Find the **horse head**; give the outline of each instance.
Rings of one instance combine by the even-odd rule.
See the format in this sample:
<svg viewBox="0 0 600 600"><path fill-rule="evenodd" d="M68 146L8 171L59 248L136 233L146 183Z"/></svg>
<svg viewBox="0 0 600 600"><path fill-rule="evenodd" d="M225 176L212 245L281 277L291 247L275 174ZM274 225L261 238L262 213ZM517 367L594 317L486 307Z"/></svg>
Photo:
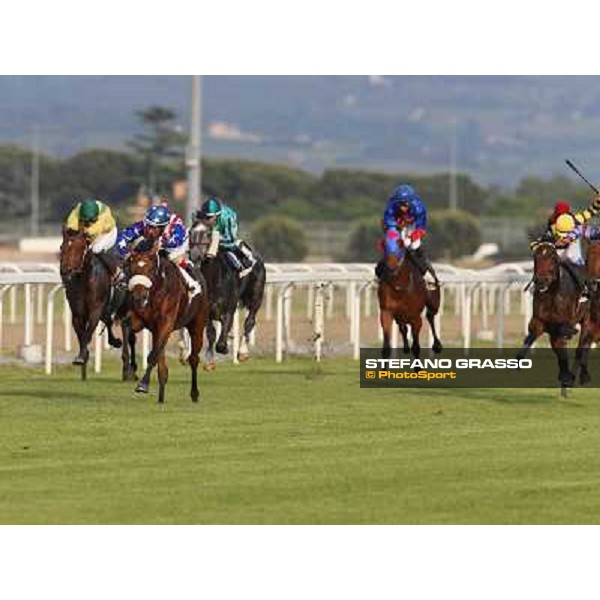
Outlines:
<svg viewBox="0 0 600 600"><path fill-rule="evenodd" d="M533 251L534 265L534 282L538 291L543 292L547 291L554 282L558 280L559 274L559 257L553 244L549 242L544 242L537 245Z"/></svg>
<svg viewBox="0 0 600 600"><path fill-rule="evenodd" d="M133 250L124 263L124 269L129 281L128 288L132 295L134 308L139 309L143 309L147 307L150 297L150 290L159 278L162 277L160 270L160 261L158 252L159 248L159 241L157 239L151 246L141 244Z"/></svg>
<svg viewBox="0 0 600 600"><path fill-rule="evenodd" d="M75 276L79 275L83 272L90 247L90 237L82 230L78 231L64 227L63 230L63 240L60 249L60 270L61 276L64 282L68 282Z"/></svg>
<svg viewBox="0 0 600 600"><path fill-rule="evenodd" d="M190 258L194 263L203 261L211 241L211 228L201 222L196 223L190 231Z"/></svg>

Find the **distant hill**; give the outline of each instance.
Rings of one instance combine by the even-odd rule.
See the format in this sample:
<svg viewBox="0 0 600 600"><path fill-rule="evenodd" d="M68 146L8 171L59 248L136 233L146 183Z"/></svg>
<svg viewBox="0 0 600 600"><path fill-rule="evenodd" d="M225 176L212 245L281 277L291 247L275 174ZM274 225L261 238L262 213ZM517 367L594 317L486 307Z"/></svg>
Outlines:
<svg viewBox="0 0 600 600"><path fill-rule="evenodd" d="M399 172L448 171L452 134L456 130L458 168L481 182L511 185L525 175L567 174L562 160L569 156L580 162L597 181L600 176L600 107L600 77L468 77L450 76L375 77L226 76L203 78L203 150L207 155L249 158L287 163L315 172L330 167L362 167ZM0 80L0 142L30 143L33 126L39 126L43 150L62 156L90 147L120 148L139 129L133 111L155 104L173 107L181 116L181 127L187 127L190 78L178 76L50 76L46 77L2 76Z"/></svg>

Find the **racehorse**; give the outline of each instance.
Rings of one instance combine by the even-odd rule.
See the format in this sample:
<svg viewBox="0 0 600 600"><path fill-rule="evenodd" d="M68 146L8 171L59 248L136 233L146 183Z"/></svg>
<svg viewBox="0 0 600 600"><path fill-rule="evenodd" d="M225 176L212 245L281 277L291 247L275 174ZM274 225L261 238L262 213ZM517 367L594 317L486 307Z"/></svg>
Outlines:
<svg viewBox="0 0 600 600"><path fill-rule="evenodd" d="M587 364L589 351L592 343L597 343L600 339L600 243L592 243L588 245L586 261L590 296L589 307L582 329L579 345L576 352L575 367L575 372L579 367L579 384L584 385L590 383L591 379Z"/></svg>
<svg viewBox="0 0 600 600"><path fill-rule="evenodd" d="M247 309L248 313L244 322L239 348L238 359L243 362L249 359L249 337L255 326L257 313L262 304L266 279L266 271L262 258L255 253L256 262L250 273L240 279L237 272L228 263L225 254L219 251L215 258L206 258L206 252L210 243L210 229L200 223L192 228L190 235L190 257L192 262L199 263L207 284L209 300L209 317L207 325L207 338L208 342L205 359L204 370L213 370L216 366L214 358L213 347L219 353L228 354L228 339L236 309L240 303ZM219 337L215 348L216 332L214 321L222 323Z"/></svg>
<svg viewBox="0 0 600 600"><path fill-rule="evenodd" d="M172 262L158 252L158 242L148 248L141 244L130 253L123 266L129 280L128 287L131 293L132 301L130 314L132 330L135 334L145 327L152 333L152 348L148 356L148 365L135 390L136 392L148 393L150 376L154 366L158 365L159 388L158 403L165 402L165 389L168 378L168 368L165 355L166 345L172 332L181 328L187 329L191 342L191 351L188 358L192 376L190 396L193 402L197 402L200 396L197 380L197 370L208 311L208 302L206 292L206 285L201 275L198 277L203 291L189 300L187 286L177 268Z"/></svg>
<svg viewBox="0 0 600 600"><path fill-rule="evenodd" d="M432 290L428 290L426 283L418 267L410 257L410 252L405 252L389 279L379 281L378 294L380 313L380 321L383 332L382 358L390 358L392 349L390 342L393 323L397 324L402 335L404 353L412 352L414 358L419 358L420 350L419 336L422 325L422 311L426 308L426 317L431 329L434 339L432 348L435 353L441 353L443 346L436 332L435 317L440 307L440 291L438 285ZM408 326L410 326L412 337L412 347L408 342Z"/></svg>
<svg viewBox="0 0 600 600"><path fill-rule="evenodd" d="M564 266L560 262L555 246L549 242L542 242L533 249L534 270L533 281L535 288L533 299L533 313L528 326L528 332L517 358L524 358L532 345L543 333L548 333L552 347L557 358L559 373L558 378L563 392L574 384L575 376L569 367L567 344L570 338L577 333L575 325L580 324L581 328L580 344L585 335L585 323L588 311L588 303L579 303L580 292L577 284Z"/></svg>
<svg viewBox="0 0 600 600"><path fill-rule="evenodd" d="M63 239L60 249L60 272L72 315L72 323L79 342L79 352L72 364L81 366L81 377L84 381L87 377L87 363L89 359L88 345L100 320L106 325L110 345L117 348L121 347L122 341L113 335L111 315L107 311L111 293L111 275L105 265L90 249L90 238L84 232L63 228ZM127 332L127 326L122 324L124 337Z"/></svg>

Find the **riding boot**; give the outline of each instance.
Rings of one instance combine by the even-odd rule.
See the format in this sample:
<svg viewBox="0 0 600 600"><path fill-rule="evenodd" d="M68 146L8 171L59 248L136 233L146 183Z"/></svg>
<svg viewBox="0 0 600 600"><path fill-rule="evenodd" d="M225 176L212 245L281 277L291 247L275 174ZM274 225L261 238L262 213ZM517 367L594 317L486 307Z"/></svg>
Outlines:
<svg viewBox="0 0 600 600"><path fill-rule="evenodd" d="M248 274L252 268L244 268L244 265L238 256L237 251L236 253L237 248L233 248L235 249L225 251L228 263L238 272L238 276L241 278Z"/></svg>
<svg viewBox="0 0 600 600"><path fill-rule="evenodd" d="M580 291L580 302L584 302L589 299L589 288L587 278L586 267L583 265L577 265L565 260L562 263L573 278Z"/></svg>
<svg viewBox="0 0 600 600"><path fill-rule="evenodd" d="M195 296L201 293L201 286L199 282L194 279L188 272L184 267L178 266L179 270L183 277L187 286L190 300Z"/></svg>
<svg viewBox="0 0 600 600"><path fill-rule="evenodd" d="M431 263L430 262L423 252L422 247L412 251L411 256L413 260L419 269L424 278L427 273L430 273L434 281L432 282L426 280L426 283L435 285L437 288L439 285L439 281Z"/></svg>

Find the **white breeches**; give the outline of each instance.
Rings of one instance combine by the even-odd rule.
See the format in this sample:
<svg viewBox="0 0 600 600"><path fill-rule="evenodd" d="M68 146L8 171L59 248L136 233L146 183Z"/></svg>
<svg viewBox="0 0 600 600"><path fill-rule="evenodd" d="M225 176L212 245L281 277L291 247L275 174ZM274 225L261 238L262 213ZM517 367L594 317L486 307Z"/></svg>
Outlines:
<svg viewBox="0 0 600 600"><path fill-rule="evenodd" d="M165 249L168 259L177 265L182 261L180 259L187 258L187 254L189 246L189 241L187 237L180 246L172 249Z"/></svg>
<svg viewBox="0 0 600 600"><path fill-rule="evenodd" d="M206 257L215 257L218 253L220 238L220 233L214 228L211 233L211 239L210 244L206 253Z"/></svg>
<svg viewBox="0 0 600 600"><path fill-rule="evenodd" d="M583 265L585 261L582 253L581 240L577 239L572 242L566 248L562 249L557 249L557 253L561 260L567 260L572 263L576 265Z"/></svg>
<svg viewBox="0 0 600 600"><path fill-rule="evenodd" d="M110 249L116 244L118 232L117 227L115 227L107 233L98 235L91 245L91 249L94 254L98 254L105 251Z"/></svg>

